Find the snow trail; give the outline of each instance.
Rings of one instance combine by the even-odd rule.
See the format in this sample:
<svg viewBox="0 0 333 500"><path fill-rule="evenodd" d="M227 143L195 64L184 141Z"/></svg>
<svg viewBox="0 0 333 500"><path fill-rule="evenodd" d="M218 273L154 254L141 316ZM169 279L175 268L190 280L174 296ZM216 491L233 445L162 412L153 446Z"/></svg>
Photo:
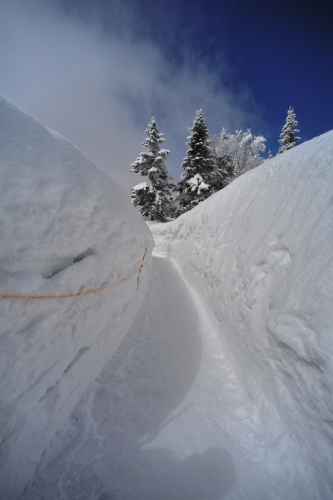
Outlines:
<svg viewBox="0 0 333 500"><path fill-rule="evenodd" d="M211 318L194 290L188 288L170 259L154 256L151 283L141 310L125 340L99 377L85 393L67 426L59 431L44 456L31 488L22 495L21 500L126 500L168 500L241 499L252 500L283 498L317 498L303 477L297 475L297 463L294 462L291 443L272 410L266 407L264 411L267 421L265 426L237 380L230 363L224 354Z"/></svg>
<svg viewBox="0 0 333 500"><path fill-rule="evenodd" d="M22 498L72 500L142 499L317 500L332 500L332 415L333 359L332 326L333 130L282 154L238 178L234 182L173 222L151 226L155 239L154 273L145 298L152 266L148 265L139 280L122 280L140 266L145 248L149 258L154 240L142 218L107 175L64 138L46 128L0 96L2 135L0 161L1 213L0 296L67 296L59 301L2 299L1 360L1 437L0 500L16 500L34 476L35 482ZM75 299L72 295L121 283L111 291ZM124 339L122 346L87 392L88 387Z"/></svg>

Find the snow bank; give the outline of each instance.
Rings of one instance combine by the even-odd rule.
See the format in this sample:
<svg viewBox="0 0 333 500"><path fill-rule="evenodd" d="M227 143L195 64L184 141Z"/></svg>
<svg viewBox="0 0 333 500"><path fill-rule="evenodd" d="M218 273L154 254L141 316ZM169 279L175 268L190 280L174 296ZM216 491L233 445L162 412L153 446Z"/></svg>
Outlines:
<svg viewBox="0 0 333 500"><path fill-rule="evenodd" d="M1 415L0 419L1 449L0 496L6 500L16 498L32 477L43 453L58 428L70 415L86 387L96 377L115 351L127 332L143 300L149 274L149 264L139 272L117 286L110 286L128 277L139 268L143 261L148 262L153 244L151 234L142 219L111 178L64 138L43 126L30 116L4 99L0 98L0 281L1 334L0 353ZM86 295L46 299L3 298L7 295L56 296L82 294L102 287L107 289Z"/></svg>
<svg viewBox="0 0 333 500"><path fill-rule="evenodd" d="M171 223L152 225L158 252L163 255L170 255L179 265L187 280L199 290L214 316L227 350L248 392L256 403L260 417L264 419L267 403L277 410L289 431L298 438L301 455L314 472L322 498L329 498L333 489L332 461L333 419L333 265L332 252L333 234L333 130L278 156L244 175L190 212Z"/></svg>

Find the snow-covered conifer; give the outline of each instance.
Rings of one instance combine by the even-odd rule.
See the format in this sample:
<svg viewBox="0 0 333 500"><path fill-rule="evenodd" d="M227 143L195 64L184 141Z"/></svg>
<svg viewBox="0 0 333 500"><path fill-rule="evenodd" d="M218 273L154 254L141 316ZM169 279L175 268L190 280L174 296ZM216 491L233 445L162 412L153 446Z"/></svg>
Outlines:
<svg viewBox="0 0 333 500"><path fill-rule="evenodd" d="M204 119L202 109L197 111L193 126L189 130L191 133L187 144L189 147L186 158L182 162L181 168L184 172L180 176L177 189L178 191L177 202L180 213L186 212L211 195L215 190L215 184L217 184L217 168L215 159L213 154L209 137L209 132Z"/></svg>
<svg viewBox="0 0 333 500"><path fill-rule="evenodd" d="M281 132L280 137L279 141L278 141L281 145L278 152L278 154L284 153L283 152L292 148L296 145L296 142L300 141L302 137L296 137L295 133L296 134L300 132L297 128L298 123L296 120L296 113L295 115L294 110L290 105L288 112L285 125L282 129L282 134Z"/></svg>
<svg viewBox="0 0 333 500"><path fill-rule="evenodd" d="M175 183L168 173L164 161L171 152L165 149L160 149L160 144L165 141L164 134L159 133L157 123L153 116L149 123L146 131L147 137L142 145L148 148L148 152L141 152L139 156L131 166L131 172L139 173L143 176L148 176L148 180L140 183L132 189L132 202L138 209L141 215L148 217L153 220L165 221L170 214L172 201L173 199L171 190L175 185Z"/></svg>

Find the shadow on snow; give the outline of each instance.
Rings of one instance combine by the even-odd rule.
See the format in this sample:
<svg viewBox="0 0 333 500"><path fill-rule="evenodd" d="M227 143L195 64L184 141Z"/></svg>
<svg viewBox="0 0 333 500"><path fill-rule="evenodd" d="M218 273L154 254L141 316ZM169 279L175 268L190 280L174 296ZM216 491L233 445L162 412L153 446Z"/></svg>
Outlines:
<svg viewBox="0 0 333 500"><path fill-rule="evenodd" d="M232 460L228 452L218 447L208 449L200 455L195 453L179 456L168 448L152 444L162 429L187 408L178 409L194 381L201 359L201 342L198 317L188 290L170 260L154 257L152 277L142 308L125 340L92 387L85 393L73 415L69 429L59 432L53 443L53 448L61 450L60 454L54 451L52 460L48 457L42 463L32 488L23 495L22 500L52 499L89 500L146 500L181 499L186 500L221 499L228 492L235 480L235 473ZM177 441L177 429L170 447Z"/></svg>

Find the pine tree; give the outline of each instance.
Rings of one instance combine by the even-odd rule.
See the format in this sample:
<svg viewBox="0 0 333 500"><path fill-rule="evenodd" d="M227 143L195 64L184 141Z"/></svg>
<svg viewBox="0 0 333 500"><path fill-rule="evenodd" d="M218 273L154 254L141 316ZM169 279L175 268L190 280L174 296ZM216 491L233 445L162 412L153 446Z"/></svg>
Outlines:
<svg viewBox="0 0 333 500"><path fill-rule="evenodd" d="M196 111L196 116L192 128L188 129L191 133L187 144L189 147L186 158L182 162L181 168L184 172L180 176L177 189L178 191L177 202L180 213L186 212L208 197L215 191L218 184L218 172L209 137L209 132L204 119L202 110Z"/></svg>
<svg viewBox="0 0 333 500"><path fill-rule="evenodd" d="M297 137L294 135L300 132L297 128L298 123L296 120L296 113L295 115L294 110L290 105L288 112L285 125L282 129L282 133L280 135L280 140L278 141L281 145L279 149L278 154L280 154L287 150L291 149L295 146L297 142L301 140L301 137Z"/></svg>
<svg viewBox="0 0 333 500"><path fill-rule="evenodd" d="M160 144L165 141L164 134L159 133L157 123L153 116L149 123L146 131L147 137L142 145L149 149L147 152L142 152L136 160L131 166L131 172L139 173L143 176L148 176L148 180L140 183L132 189L132 202L138 209L142 216L150 217L151 220L157 220L165 222L171 211L171 206L173 198L171 190L175 185L174 181L169 175L164 161L171 152L165 149L160 149Z"/></svg>

